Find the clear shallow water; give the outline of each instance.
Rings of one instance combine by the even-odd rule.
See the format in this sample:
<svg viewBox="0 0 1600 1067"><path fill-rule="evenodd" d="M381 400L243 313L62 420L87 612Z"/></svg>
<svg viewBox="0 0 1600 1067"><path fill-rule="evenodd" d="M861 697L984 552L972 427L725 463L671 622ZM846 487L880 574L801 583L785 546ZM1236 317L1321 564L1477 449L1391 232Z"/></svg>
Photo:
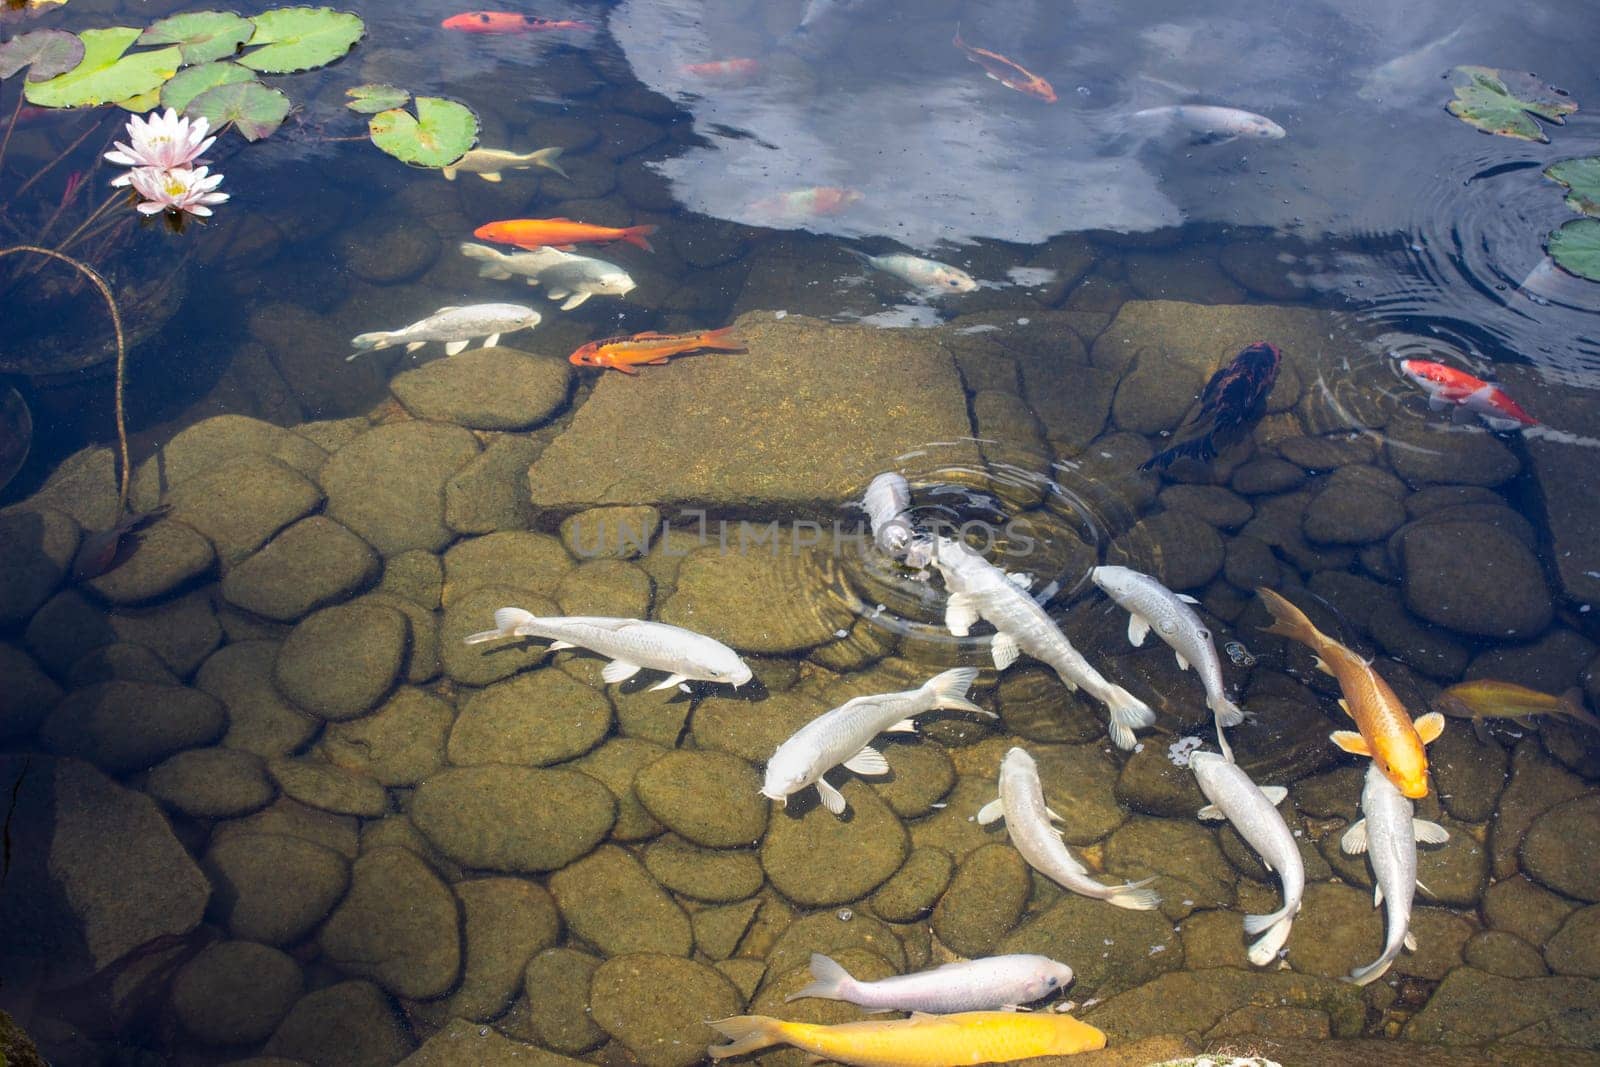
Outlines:
<svg viewBox="0 0 1600 1067"><path fill-rule="evenodd" d="M92 251L131 313L130 410L137 462L204 418L232 413L301 429L299 440L234 429L163 452L164 479L134 493L143 507L216 470L220 481L187 496L188 520L222 556L127 606L100 588L74 638L65 584L38 561L67 536L28 525L43 501L91 529L107 524L103 457L111 413L102 311L81 295L13 289L6 298L5 376L31 407L37 438L5 501L25 505L10 533L28 606L6 615L1 639L29 709L4 731L8 753L86 754L133 790L159 797L178 849L206 862L204 876L143 838L141 876L216 895L201 926L191 897L167 902L150 1002L135 1008L72 972L63 991L13 976L7 1001L65 1062L92 1062L108 1047L225 1061L274 1043L297 1055L345 1037L286 1014L299 995L364 975L385 991L336 1010L391 1062L457 1015L553 1051L614 1059L660 1020L617 1019L589 1038L560 1037L591 1004L585 966L641 948L682 956L689 926L705 969L662 979L692 991L713 961L741 995L675 1003L665 1014L775 1008L808 950L858 951L853 967L903 969L1007 946L1061 954L1116 1044L1170 1032L1210 1045L1360 1035L1448 1043L1591 1045L1593 1020L1527 975L1592 976L1592 887L1549 841L1593 828L1594 737L1560 723L1482 743L1455 721L1434 757L1437 795L1455 844L1422 877L1443 895L1418 909L1420 952L1364 994L1317 983L1377 954L1363 868L1330 848L1354 813L1360 767L1323 740L1343 723L1305 656L1260 633L1252 586L1280 587L1377 662L1415 713L1460 676L1506 678L1552 693L1590 682L1597 578L1587 446L1599 436L1593 286L1527 279L1543 234L1569 216L1542 166L1592 151L1600 92L1577 41L1593 37L1592 11L1249 5L840 4L797 36L803 5L633 3L537 12L603 22L603 33L474 38L437 29L452 7L367 12L368 38L335 67L283 81L303 111L259 146L225 137L214 154L234 199L182 237L128 228ZM986 662L983 639L953 642L942 629L943 588L856 553L784 565L712 560L687 577L668 552L614 564L553 543L555 520L592 502L674 505L704 500L699 457L669 460L662 433L700 437L716 452L715 519L833 518L872 472L747 489L748 449L803 448L817 472L882 446L906 396L955 414L948 437L887 441L926 515L999 527L1022 518L1039 538L1022 568L1086 655L1157 708L1162 726L1132 758L1105 743L1102 711L1023 663L978 685L1001 725L941 721L905 758L877 807L860 782L846 790L864 814L831 838L812 801L764 817L759 848L689 847L691 821L628 774L671 748L731 753L753 770L795 726L849 696L919 683L936 666ZM559 360L580 343L616 333L717 327L750 310L904 328L929 365L850 334L821 369L862 401L829 395L850 434L822 432L783 405L811 384L705 358L650 369L665 411L697 410L693 431L625 404L586 375L538 430L458 432L400 451L412 465L489 445L498 502L417 547L351 502L349 483L392 478L370 425L410 425L389 383L438 351L344 358L351 335L406 324L444 305L524 296L546 321L505 344ZM266 451L310 482L316 503L283 503L285 523L318 511L376 551L316 540L322 601L382 589L411 603L409 651L489 624L449 610L471 584L509 585L562 608L706 622L761 665L756 693L686 699L600 688L593 656L503 678L460 662L405 667L406 715L300 714L269 667L310 604L292 577L217 584L259 547L202 512L201 499L247 477L229 464ZM1132 652L1124 618L1088 587L1088 566L1125 558L1202 599L1252 722L1234 743L1262 783L1290 785L1313 887L1281 978L1202 977L1211 966L1243 967L1238 915L1275 909L1276 890L1230 837L1197 825L1187 771L1171 780L1168 745L1205 732L1197 686L1154 641ZM492 763L579 767L619 793L625 813L591 860L518 866L472 859L416 798L489 750ZM970 826L1008 745L1039 750L1097 874L1159 874L1169 907L1146 923L1076 905ZM563 314L534 290L480 278L454 247L488 219L565 214L607 224L658 223L657 252L611 247L640 287ZM470 102L492 147L566 146L570 180L514 171L500 185L406 169L366 145L343 90L375 79ZM1219 362L1262 334L1286 347L1283 382L1253 440L1204 471L1136 475ZM91 698L127 717L141 701L82 695L108 675L221 699L231 723L287 707L268 740L215 742L194 711L182 748L257 753L185 778L79 714ZM215 853L230 832L317 840L331 889L303 927L270 932L227 911ZM1586 106L1544 146L1485 138L1441 111L1455 63L1534 69ZM1504 381L1549 427L1496 439L1427 411L1394 357L1440 358ZM8 152L1 190L94 128L12 218L35 218L121 125L112 115L29 117ZM1205 145L1129 130L1129 111L1194 100L1252 109L1284 125L1285 140ZM845 249L937 255L980 279L977 293L932 301L863 268ZM925 886L939 850L962 865L937 908L900 912L874 894L907 847ZM194 990L270 966L281 1008L247 1040L206 1027L239 1022L236 1002ZM988 81L949 42L958 20L964 36L1052 80L1061 100L1050 106ZM508 962L483 1005L457 1000L461 915L467 949L542 959L547 987ZM773 198L817 185L861 194L835 214L785 216ZM76 1L36 23L74 28L161 16ZM750 802L696 765L675 777L696 807ZM93 790L66 779L22 807L37 828ZM1534 1005L1515 1029L1471 1029L1481 998ZM638 905L612 940L581 902L613 893ZM1208 1014L1191 987L1152 985L1172 960L1178 979L1231 986L1225 1012ZM386 504L398 527L423 527L427 491L410 482ZM159 976L214 941L212 979L190 968L183 998ZM797 882L793 855L847 848L850 862L814 863L827 889ZM377 626L320 673L343 678L382 640ZM651 492L583 496L591 467ZM724 82L683 68L741 57L755 70ZM1263 995L1305 999L1310 1016L1247 1012ZM1018 902L974 934L972 896ZM626 428L625 448L583 436L585 418ZM428 962L370 966L398 938ZM51 911L32 950L77 921L71 907ZM518 509L536 457L549 493ZM275 505L298 489L272 466L266 483ZM343 479L300 440L345 453ZM725 411L748 421L731 443L715 429ZM399 733L418 738L413 763L390 753ZM393 902L425 901L407 934ZM345 769L336 787L305 779L327 764ZM425 853L421 873L384 846ZM590 961L543 956L557 940ZM262 964L243 941L282 948Z"/></svg>

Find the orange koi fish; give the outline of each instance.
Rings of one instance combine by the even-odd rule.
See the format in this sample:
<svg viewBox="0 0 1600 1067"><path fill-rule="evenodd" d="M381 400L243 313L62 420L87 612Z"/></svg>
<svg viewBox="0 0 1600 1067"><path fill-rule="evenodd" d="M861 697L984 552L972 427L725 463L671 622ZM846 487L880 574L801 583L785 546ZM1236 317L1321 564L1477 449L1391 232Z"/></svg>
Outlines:
<svg viewBox="0 0 1600 1067"><path fill-rule="evenodd" d="M759 60L752 58L735 58L725 60L704 62L684 65L680 69L682 73L707 80L730 81L737 80L753 76L760 68Z"/></svg>
<svg viewBox="0 0 1600 1067"><path fill-rule="evenodd" d="M837 215L864 198L863 194L856 190L836 187L813 187L786 192L757 200L749 204L749 210L759 216L777 221L796 221L808 218L829 217Z"/></svg>
<svg viewBox="0 0 1600 1067"><path fill-rule="evenodd" d="M1308 646L1316 655L1318 668L1338 680L1343 696L1339 705L1355 720L1359 731L1335 731L1329 738L1344 751L1371 758L1378 768L1407 798L1418 799L1428 795L1426 746L1442 734L1446 719L1435 711L1413 721L1398 697L1370 663L1345 646L1320 632L1300 609L1269 589L1256 589L1275 621L1265 632L1283 635Z"/></svg>
<svg viewBox="0 0 1600 1067"><path fill-rule="evenodd" d="M658 229L654 224L617 228L588 224L561 217L549 219L520 219L495 221L479 227L473 233L478 239L513 245L529 250L548 246L570 252L577 243L605 243L621 241L635 245L649 251L654 251L646 237Z"/></svg>
<svg viewBox="0 0 1600 1067"><path fill-rule="evenodd" d="M958 26L953 43L965 52L971 61L983 67L989 77L1014 90L1051 103L1057 102L1057 96L1051 84L1043 78L1032 73L1011 59L989 50L972 46L962 39Z"/></svg>
<svg viewBox="0 0 1600 1067"><path fill-rule="evenodd" d="M493 35L517 34L563 30L578 30L591 31L595 29L594 25L585 21L549 19L517 13L489 11L472 11L457 14L440 22L443 28L469 33Z"/></svg>
<svg viewBox="0 0 1600 1067"><path fill-rule="evenodd" d="M674 355L706 349L718 351L741 352L746 350L736 343L727 343L732 326L704 332L671 335L649 331L626 337L615 337L587 343L573 352L569 358L571 364L615 369L630 375L637 374L636 366L642 364L657 365L664 364Z"/></svg>

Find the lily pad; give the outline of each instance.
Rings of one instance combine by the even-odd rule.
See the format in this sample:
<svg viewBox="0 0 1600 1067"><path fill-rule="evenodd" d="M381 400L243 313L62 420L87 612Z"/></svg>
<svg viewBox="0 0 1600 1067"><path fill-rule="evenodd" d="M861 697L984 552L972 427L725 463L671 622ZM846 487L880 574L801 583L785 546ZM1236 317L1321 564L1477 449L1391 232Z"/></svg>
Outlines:
<svg viewBox="0 0 1600 1067"><path fill-rule="evenodd" d="M77 36L61 30L45 29L20 34L0 45L0 79L11 77L25 67L30 67L27 81L39 82L70 71L82 61L85 51L83 43Z"/></svg>
<svg viewBox="0 0 1600 1067"><path fill-rule="evenodd" d="M280 91L267 87L256 80L218 85L201 92L191 100L185 110L191 116L206 118L215 131L230 123L249 141L257 141L269 135L280 127L292 107L288 97Z"/></svg>
<svg viewBox="0 0 1600 1067"><path fill-rule="evenodd" d="M186 64L198 64L233 56L256 31L255 23L235 13L218 11L200 11L180 14L155 22L138 38L139 45L177 45Z"/></svg>
<svg viewBox="0 0 1600 1067"><path fill-rule="evenodd" d="M390 109L373 116L369 121L369 131L374 144L387 153L405 162L426 167L442 167L457 161L477 142L479 126L476 115L467 107L454 101L431 97L416 97L416 116L402 109Z"/></svg>
<svg viewBox="0 0 1600 1067"><path fill-rule="evenodd" d="M186 68L179 72L161 88L160 105L182 112L186 111L190 102L201 93L216 86L241 83L255 80L255 73L232 62L217 61Z"/></svg>
<svg viewBox="0 0 1600 1067"><path fill-rule="evenodd" d="M1547 241L1547 249L1550 256L1558 266L1570 273L1587 280L1600 282L1600 220L1587 218L1570 221L1551 233Z"/></svg>
<svg viewBox="0 0 1600 1067"><path fill-rule="evenodd" d="M1452 71L1455 98L1446 105L1448 111L1473 127L1491 134L1547 143L1549 139L1533 115L1557 125L1564 124L1564 116L1578 110L1578 106L1565 91L1543 83L1534 74L1474 66L1459 66Z"/></svg>
<svg viewBox="0 0 1600 1067"><path fill-rule="evenodd" d="M160 102L161 89L157 88L117 102L116 106L126 111L142 115L158 107Z"/></svg>
<svg viewBox="0 0 1600 1067"><path fill-rule="evenodd" d="M1593 156L1562 161L1552 165L1543 172L1546 177L1561 184L1570 190L1565 203L1574 210L1587 215L1600 217L1600 157Z"/></svg>
<svg viewBox="0 0 1600 1067"><path fill-rule="evenodd" d="M346 94L350 99L346 102L346 107L359 113L369 114L402 107L410 100L410 93L406 90L390 85L373 83L359 86L347 90Z"/></svg>
<svg viewBox="0 0 1600 1067"><path fill-rule="evenodd" d="M174 74L182 64L181 50L175 47L125 54L140 35L139 29L126 27L84 30L79 36L84 47L84 57L72 70L45 81L25 84L24 94L28 102L38 106L59 108L101 105L134 97L157 88Z"/></svg>
<svg viewBox="0 0 1600 1067"><path fill-rule="evenodd" d="M248 42L252 49L239 60L243 65L263 73L276 74L302 71L325 65L345 55L365 35L364 23L356 15L327 8L292 7L269 10L253 17L257 32Z"/></svg>

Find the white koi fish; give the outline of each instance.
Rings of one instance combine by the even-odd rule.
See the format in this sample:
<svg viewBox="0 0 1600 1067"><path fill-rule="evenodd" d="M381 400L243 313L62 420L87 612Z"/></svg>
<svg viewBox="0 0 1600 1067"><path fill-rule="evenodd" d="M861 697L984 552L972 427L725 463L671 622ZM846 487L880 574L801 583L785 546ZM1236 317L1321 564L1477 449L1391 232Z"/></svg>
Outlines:
<svg viewBox="0 0 1600 1067"><path fill-rule="evenodd" d="M1120 566L1099 566L1090 571L1092 579L1113 601L1129 612L1128 639L1137 648L1152 630L1172 648L1181 670L1196 669L1207 693L1207 704L1221 727L1232 727L1243 721L1244 714L1226 695L1218 656L1210 631L1190 606L1199 602L1193 597L1173 592L1151 576Z"/></svg>
<svg viewBox="0 0 1600 1067"><path fill-rule="evenodd" d="M1276 140L1286 137L1285 129L1265 116L1234 108L1205 105L1172 105L1136 111L1128 118L1134 122L1165 127L1176 125L1192 130L1192 142L1198 144L1225 144L1241 137L1262 140Z"/></svg>
<svg viewBox="0 0 1600 1067"><path fill-rule="evenodd" d="M504 150L480 148L471 150L454 163L440 169L446 180L454 181L458 173L474 173L487 182L500 182L504 170L523 170L538 167L552 171L564 178L569 177L556 161L564 151L562 147L548 147L527 153L519 154Z"/></svg>
<svg viewBox="0 0 1600 1067"><path fill-rule="evenodd" d="M444 342L446 355L454 355L465 349L473 339L484 337L483 348L497 345L502 334L535 326L543 319L539 312L522 305L492 303L440 308L430 316L397 330L364 333L353 338L352 344L359 350L346 358L352 360L363 351L383 349L401 343L409 353L432 341Z"/></svg>
<svg viewBox="0 0 1600 1067"><path fill-rule="evenodd" d="M995 714L972 703L965 697L977 674L977 669L959 668L942 672L915 690L858 697L813 719L780 745L768 762L761 794L785 806L787 797L815 783L825 808L839 817L847 806L842 794L823 778L825 772L840 765L860 775L875 776L889 773L889 763L869 742L882 732L915 732L913 717L934 710L961 710L996 718Z"/></svg>
<svg viewBox="0 0 1600 1067"><path fill-rule="evenodd" d="M1034 869L1070 891L1132 910L1152 910L1160 904L1160 897L1147 887L1155 878L1117 885L1105 885L1088 877L1087 868L1071 855L1052 820L1064 821L1046 805L1035 761L1024 749L1013 746L1003 759L999 776L999 798L981 808L976 817L980 825L988 825L1004 817L1007 832L1014 847Z"/></svg>
<svg viewBox="0 0 1600 1067"><path fill-rule="evenodd" d="M651 687L652 691L672 688L687 680L722 682L737 687L751 680L752 672L733 649L710 637L669 624L625 618L593 617L537 617L522 609L504 608L495 611L495 629L474 633L463 639L467 645L507 638L536 637L554 640L547 651L579 647L596 652L611 659L601 673L605 683L621 683L645 668L666 671L669 677Z"/></svg>
<svg viewBox="0 0 1600 1067"><path fill-rule="evenodd" d="M841 965L821 953L812 953L809 966L814 981L785 998L786 1002L807 997L843 1001L874 1011L900 1011L942 1014L984 1010L1014 1009L1065 988L1073 979L1072 968L1042 955L1014 954L951 962L935 968L873 981L861 981L852 977Z"/></svg>
<svg viewBox="0 0 1600 1067"><path fill-rule="evenodd" d="M1386 903L1387 931L1385 949L1374 963L1356 969L1344 980L1363 986L1383 976L1403 949L1416 950L1416 942L1409 929L1412 902L1417 882L1417 842L1442 843L1448 840L1448 832L1439 824L1414 818L1414 806L1374 763L1369 764L1361 799L1362 818L1351 825L1341 839L1341 848L1350 855L1367 853L1375 875L1374 904Z"/></svg>
<svg viewBox="0 0 1600 1067"><path fill-rule="evenodd" d="M911 499L909 486L904 477L894 472L886 472L875 477L863 495L861 506L867 514L874 541L880 550L912 567L925 568L931 560L933 542L926 534L917 530L909 517Z"/></svg>
<svg viewBox="0 0 1600 1067"><path fill-rule="evenodd" d="M1025 590L1026 577L1007 574L959 541L939 537L933 559L949 590L945 621L952 635L965 636L980 616L996 628L991 651L996 668L1004 670L1024 651L1052 667L1070 690L1082 689L1108 706L1110 737L1119 748L1131 749L1135 742L1134 729L1153 724L1156 715L1146 704L1099 674L1065 637L1041 606Z"/></svg>
<svg viewBox="0 0 1600 1067"><path fill-rule="evenodd" d="M484 245L467 242L459 246L462 254L481 263L479 273L481 277L500 279L522 276L530 286L543 284L551 300L562 300L561 311L573 310L595 295L623 296L635 288L635 282L623 268L607 261L567 252L548 246L525 252L505 253Z"/></svg>
<svg viewBox="0 0 1600 1067"><path fill-rule="evenodd" d="M1203 794L1212 802L1197 813L1200 819L1226 819L1258 854L1269 870L1277 873L1283 884L1284 902L1282 909L1266 915L1246 915L1243 926L1247 935L1265 934L1248 949L1248 959L1258 967L1269 964L1286 942L1294 920L1301 908L1305 882L1304 863L1291 831L1276 806L1284 800L1288 791L1282 786L1259 787L1236 764L1222 756L1205 751L1195 751L1188 759Z"/></svg>
<svg viewBox="0 0 1600 1067"><path fill-rule="evenodd" d="M872 268L894 276L921 289L943 293L966 293L978 289L977 281L959 268L934 260L906 254L895 254L872 256L854 249L848 250Z"/></svg>

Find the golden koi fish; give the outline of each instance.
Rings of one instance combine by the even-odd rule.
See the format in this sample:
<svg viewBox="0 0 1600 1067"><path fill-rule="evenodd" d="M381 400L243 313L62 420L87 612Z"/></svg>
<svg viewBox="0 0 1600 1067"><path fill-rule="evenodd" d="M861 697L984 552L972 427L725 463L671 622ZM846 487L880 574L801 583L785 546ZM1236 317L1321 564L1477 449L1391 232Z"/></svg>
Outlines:
<svg viewBox="0 0 1600 1067"><path fill-rule="evenodd" d="M1007 1062L1045 1055L1067 1055L1104 1048L1106 1039L1104 1032L1064 1014L1045 1012L1028 1014L1002 1011L980 1011L943 1015L915 1014L909 1019L877 1020L825 1025L790 1022L763 1016L738 1016L708 1023L732 1042L709 1047L708 1054L715 1060L788 1043L819 1057L855 1067L952 1067L966 1064Z"/></svg>
<svg viewBox="0 0 1600 1067"><path fill-rule="evenodd" d="M1437 711L1413 721L1398 697L1370 663L1345 646L1320 632L1301 610L1271 590L1256 589L1275 621L1265 632L1286 636L1307 646L1317 655L1317 667L1337 679L1343 695L1339 705L1354 719L1359 731L1334 731L1330 739L1345 752L1372 758L1382 772L1407 798L1418 799L1428 794L1426 745L1440 737L1446 720Z"/></svg>
<svg viewBox="0 0 1600 1067"><path fill-rule="evenodd" d="M1435 701L1435 705L1446 715L1477 721L1494 718L1516 719L1526 725L1533 717L1546 715L1571 718L1595 729L1600 729L1600 719L1582 707L1582 691L1575 689L1559 697L1543 693L1514 683L1481 679L1461 683L1444 690Z"/></svg>

